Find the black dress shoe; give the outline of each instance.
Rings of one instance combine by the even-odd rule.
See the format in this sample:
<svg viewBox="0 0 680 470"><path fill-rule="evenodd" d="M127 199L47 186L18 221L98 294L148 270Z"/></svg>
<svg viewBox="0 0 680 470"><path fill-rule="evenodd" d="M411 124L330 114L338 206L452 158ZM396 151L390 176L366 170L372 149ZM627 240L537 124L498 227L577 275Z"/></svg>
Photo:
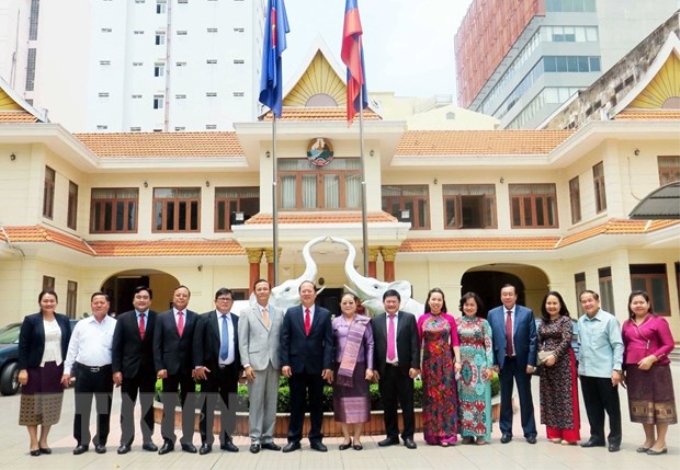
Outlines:
<svg viewBox="0 0 680 470"><path fill-rule="evenodd" d="M40 449L36 449L34 450L30 450L29 452L31 456L39 456L41 455L41 451Z"/></svg>
<svg viewBox="0 0 680 470"><path fill-rule="evenodd" d="M106 453L106 446L103 444L99 444L95 445L95 452L98 454L102 454Z"/></svg>
<svg viewBox="0 0 680 470"><path fill-rule="evenodd" d="M347 443L343 443L339 445L339 450L341 451L346 450L352 447L352 440L350 439L351 440Z"/></svg>
<svg viewBox="0 0 680 470"><path fill-rule="evenodd" d="M404 444L406 448L411 449L415 449L418 447L412 438L405 438L404 440Z"/></svg>
<svg viewBox="0 0 680 470"><path fill-rule="evenodd" d="M259 453L261 449L261 445L259 444L251 444L249 448L249 451L254 454Z"/></svg>
<svg viewBox="0 0 680 470"><path fill-rule="evenodd" d="M620 444L609 444L608 449L609 452L618 452L620 449ZM647 453L649 453L648 451Z"/></svg>
<svg viewBox="0 0 680 470"><path fill-rule="evenodd" d="M399 444L399 442L398 438L388 437L387 438L382 440L378 442L378 446L382 447L386 447Z"/></svg>
<svg viewBox="0 0 680 470"><path fill-rule="evenodd" d="M537 439L536 436L528 436L530 437L526 437L526 441L530 444L535 444L537 443Z"/></svg>
<svg viewBox="0 0 680 470"><path fill-rule="evenodd" d="M79 445L73 450L73 454L75 455L79 455L84 453L88 451L89 449L90 448L86 445Z"/></svg>
<svg viewBox="0 0 680 470"><path fill-rule="evenodd" d="M200 448L198 452L201 455L205 455L211 452L212 450L212 445L205 443L203 443Z"/></svg>
<svg viewBox="0 0 680 470"><path fill-rule="evenodd" d="M192 453L197 453L197 450L195 446L191 443L187 443L185 444L181 444L181 450L185 452Z"/></svg>
<svg viewBox="0 0 680 470"><path fill-rule="evenodd" d="M225 443L220 446L220 449L225 451L232 452L239 452L239 451L238 447L234 445L232 441L226 441Z"/></svg>
<svg viewBox="0 0 680 470"><path fill-rule="evenodd" d="M142 449L146 451L153 452L154 452L158 451L158 447L152 442L148 442L144 444L143 443Z"/></svg>
<svg viewBox="0 0 680 470"><path fill-rule="evenodd" d="M503 444L509 443L512 439L512 435L507 433L504 433L499 441Z"/></svg>
<svg viewBox="0 0 680 470"><path fill-rule="evenodd" d="M327 452L328 450L327 446L320 442L314 442L310 444L310 448L317 451L322 452Z"/></svg>
<svg viewBox="0 0 680 470"><path fill-rule="evenodd" d="M52 450L48 447L40 447L39 450L41 454L50 455L52 452Z"/></svg>
<svg viewBox="0 0 680 470"><path fill-rule="evenodd" d="M358 451L363 450L363 445L361 444L355 444L352 446L354 450Z"/></svg>
<svg viewBox="0 0 680 470"><path fill-rule="evenodd" d="M597 447L603 447L605 446L604 442L601 442L594 439L589 439L589 440L579 445L584 448Z"/></svg>
<svg viewBox="0 0 680 470"><path fill-rule="evenodd" d="M290 442L284 446L282 450L284 454L285 453L292 452L292 451L299 450L301 447L299 442Z"/></svg>
<svg viewBox="0 0 680 470"><path fill-rule="evenodd" d="M272 442L268 442L261 444L261 448L264 449L275 451L279 451L281 450L281 446L279 446Z"/></svg>
<svg viewBox="0 0 680 470"><path fill-rule="evenodd" d="M117 450L117 454L125 454L131 451L131 446L128 444L121 444Z"/></svg>
<svg viewBox="0 0 680 470"><path fill-rule="evenodd" d="M169 440L165 440L163 444L159 451L158 450L159 455L163 455L168 453L174 451L174 443Z"/></svg>
<svg viewBox="0 0 680 470"><path fill-rule="evenodd" d="M646 452L646 454L652 456L656 456L666 454L668 453L667 447L657 451L651 448L649 448Z"/></svg>

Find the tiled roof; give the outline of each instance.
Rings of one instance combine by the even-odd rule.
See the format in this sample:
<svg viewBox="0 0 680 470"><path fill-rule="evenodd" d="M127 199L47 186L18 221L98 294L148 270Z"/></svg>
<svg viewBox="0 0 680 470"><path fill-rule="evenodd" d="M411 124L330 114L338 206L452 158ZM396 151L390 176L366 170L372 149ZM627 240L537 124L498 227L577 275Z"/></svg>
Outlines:
<svg viewBox="0 0 680 470"><path fill-rule="evenodd" d="M4 227L10 242L14 243L23 242L51 242L86 254L93 255L94 253L88 244L84 240L53 230L40 225L30 226ZM8 241L1 232L0 234L0 240Z"/></svg>
<svg viewBox="0 0 680 470"><path fill-rule="evenodd" d="M92 256L109 257L156 256L182 256L241 255L246 253L235 240L173 240L151 241L92 241L88 242L66 234L58 232L40 225L30 226L5 227L9 240L14 243L51 242ZM7 241L6 237L0 232L0 241Z"/></svg>
<svg viewBox="0 0 680 470"><path fill-rule="evenodd" d="M278 213L278 224L316 224L361 223L362 217L360 212L299 212L285 213ZM367 218L368 223L393 223L398 221L396 218L384 212L368 213ZM247 225L263 225L272 224L273 218L271 214L263 214L261 213L254 216L244 223Z"/></svg>
<svg viewBox="0 0 680 470"><path fill-rule="evenodd" d="M117 257L180 256L209 256L220 255L224 256L245 254L244 250L236 241L230 240L163 240L161 241L93 241L89 243L100 257Z"/></svg>
<svg viewBox="0 0 680 470"><path fill-rule="evenodd" d="M636 109L627 109L614 116L614 120L644 120L648 121L653 120L680 120L680 109L643 109L640 108Z"/></svg>
<svg viewBox="0 0 680 470"><path fill-rule="evenodd" d="M679 224L680 221L672 220L656 220L652 221L620 219L612 219L602 224L565 237L557 244L556 248L560 248L599 235L612 235L649 233Z"/></svg>
<svg viewBox="0 0 680 470"><path fill-rule="evenodd" d="M496 238L486 237L484 238L442 238L420 239L408 239L404 241L400 247L399 251L404 253L413 252L438 252L461 251L523 251L552 250L560 237L500 237Z"/></svg>
<svg viewBox="0 0 680 470"><path fill-rule="evenodd" d="M346 121L346 109L343 107L300 107L284 106L282 112L282 117L276 120L291 121ZM382 120L380 116L370 109L365 109L363 115L364 119L369 120ZM261 119L265 121L271 121L273 116L270 110ZM358 122L358 114L354 120Z"/></svg>
<svg viewBox="0 0 680 470"><path fill-rule="evenodd" d="M395 155L514 155L547 154L569 137L574 132L561 130L482 130L478 131L408 131L403 134L396 151Z"/></svg>
<svg viewBox="0 0 680 470"><path fill-rule="evenodd" d="M5 123L31 123L38 122L38 120L35 116L30 113L23 110L17 111L0 111L0 124Z"/></svg>
<svg viewBox="0 0 680 470"><path fill-rule="evenodd" d="M87 147L100 157L226 157L243 156L244 153L235 132L157 132L147 133L135 132L133 133L103 133L73 134Z"/></svg>

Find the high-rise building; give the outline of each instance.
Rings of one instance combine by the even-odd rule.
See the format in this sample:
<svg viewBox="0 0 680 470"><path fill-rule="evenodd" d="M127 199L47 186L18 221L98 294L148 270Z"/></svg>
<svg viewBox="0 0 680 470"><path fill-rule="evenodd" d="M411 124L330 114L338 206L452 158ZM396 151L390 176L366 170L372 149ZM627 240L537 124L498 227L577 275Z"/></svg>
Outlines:
<svg viewBox="0 0 680 470"><path fill-rule="evenodd" d="M474 0L455 36L458 105L499 118L502 128L535 128L579 90L589 86L679 7L677 0L640 1L636 0Z"/></svg>
<svg viewBox="0 0 680 470"><path fill-rule="evenodd" d="M0 74L10 86L37 109L46 109L50 120L74 132L187 131L232 129L232 123L254 120L258 113L257 97L260 76L265 0L69 0L67 7L64 2L45 0L0 0L0 25L8 25L0 30Z"/></svg>

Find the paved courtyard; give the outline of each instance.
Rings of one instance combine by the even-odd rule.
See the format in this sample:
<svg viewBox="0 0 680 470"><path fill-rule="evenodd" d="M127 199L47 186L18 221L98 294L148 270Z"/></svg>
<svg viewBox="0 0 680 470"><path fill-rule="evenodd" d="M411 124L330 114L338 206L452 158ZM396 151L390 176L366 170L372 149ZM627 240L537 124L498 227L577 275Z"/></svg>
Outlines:
<svg viewBox="0 0 680 470"><path fill-rule="evenodd" d="M178 450L164 456L142 451L139 441L134 443L132 452L122 456L116 454L120 435L119 418L120 400L119 390L115 391L111 433L106 454L98 456L91 445L89 452L79 456L71 455L75 444L72 437L73 391L69 389L65 396L61 422L53 428L49 442L54 454L49 456L31 457L28 453L28 437L25 429L17 424L20 396L0 397L0 466L3 470L68 469L182 470L223 468L244 469L321 469L325 470L340 469L447 469L463 470L472 469L546 469L600 470L607 468L621 470L676 469L680 461L680 426L671 426L668 438L669 454L655 457L635 453L635 449L643 440L642 427L629 423L625 390L621 390L623 421L623 444L620 453L610 453L604 448L587 449L557 445L545 440L545 428L539 425L539 441L534 447L516 436L522 436L519 416L515 416L514 431L515 439L509 444L499 444L499 429L495 426L491 445L483 446L432 447L425 445L422 434L416 434L417 450L407 450L404 446L380 448L376 444L384 436L364 437L364 451L338 451L341 438L330 438L323 440L329 447L329 452L324 454L309 450L307 442L303 442L303 450L288 454L266 451L253 455L248 452L249 441L247 437L235 437L235 444L241 449L237 455L216 450L205 456L187 454ZM672 367L677 401L680 388L680 365L675 363ZM581 403L582 422L581 437L588 438L588 426L584 408ZM538 379L533 379L533 386L537 420L539 415L538 402ZM161 444L160 430L156 427L155 442ZM197 432L193 443L200 444L200 438ZM282 446L286 439L277 439Z"/></svg>

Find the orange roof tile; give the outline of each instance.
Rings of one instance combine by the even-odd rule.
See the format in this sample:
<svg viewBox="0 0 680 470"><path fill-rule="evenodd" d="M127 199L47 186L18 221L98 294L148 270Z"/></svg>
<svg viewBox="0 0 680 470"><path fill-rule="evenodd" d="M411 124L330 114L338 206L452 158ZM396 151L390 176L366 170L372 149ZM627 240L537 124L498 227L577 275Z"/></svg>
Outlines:
<svg viewBox="0 0 680 470"><path fill-rule="evenodd" d="M244 153L235 132L157 132L147 133L135 132L133 133L105 133L73 134L87 147L100 157L226 157L243 156Z"/></svg>
<svg viewBox="0 0 680 470"><path fill-rule="evenodd" d="M680 109L648 109L637 108L633 109L626 109L614 116L614 120L648 120L646 121L655 120L680 120Z"/></svg>
<svg viewBox="0 0 680 470"><path fill-rule="evenodd" d="M0 111L0 123L31 123L38 122L38 118L26 111L22 110L16 111Z"/></svg>
<svg viewBox="0 0 680 470"><path fill-rule="evenodd" d="M51 242L86 254L93 255L94 253L86 241L45 227L40 225L29 226L5 227L9 240L0 233L0 239L14 243L21 242Z"/></svg>
<svg viewBox="0 0 680 470"><path fill-rule="evenodd" d="M555 130L482 130L478 131L408 131L403 134L396 150L395 155L514 155L547 154L573 134L573 131Z"/></svg>
<svg viewBox="0 0 680 470"><path fill-rule="evenodd" d="M282 112L282 117L276 120L293 121L346 121L346 109L343 107L302 107L284 106ZM365 109L363 116L365 120L380 120L383 118L370 109ZM271 121L273 116L270 110L260 118L265 121ZM356 115L355 120L360 119Z"/></svg>
<svg viewBox="0 0 680 470"><path fill-rule="evenodd" d="M245 254L245 250L234 240L163 240L161 241L93 241L89 243L100 257L169 256L210 256L219 255L224 256Z"/></svg>
<svg viewBox="0 0 680 470"><path fill-rule="evenodd" d="M408 239L403 242L399 249L400 252L436 252L459 251L523 251L552 250L560 237L501 237L495 238L487 237L485 238L443 238L421 239Z"/></svg>
<svg viewBox="0 0 680 470"><path fill-rule="evenodd" d="M362 217L361 212L297 212L287 213L278 213L278 224L320 224L343 223L361 223ZM396 218L384 212L367 213L367 221L370 223L393 223L398 221ZM265 214L259 213L254 216L244 223L247 225L263 225L272 224L273 218L271 214Z"/></svg>
<svg viewBox="0 0 680 470"><path fill-rule="evenodd" d="M672 220L656 220L652 221L620 219L610 219L602 224L584 230L565 237L557 244L556 248L561 248L598 235L629 234L636 234L649 233L679 224L680 221Z"/></svg>

